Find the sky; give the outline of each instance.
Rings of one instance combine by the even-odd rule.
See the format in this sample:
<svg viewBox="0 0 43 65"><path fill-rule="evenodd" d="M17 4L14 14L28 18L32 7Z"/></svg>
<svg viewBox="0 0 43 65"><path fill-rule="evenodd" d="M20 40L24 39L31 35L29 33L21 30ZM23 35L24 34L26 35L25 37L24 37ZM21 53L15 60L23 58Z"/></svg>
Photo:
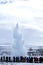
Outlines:
<svg viewBox="0 0 43 65"><path fill-rule="evenodd" d="M7 35L5 35L5 39L3 39L5 41L6 40L8 41L9 38L9 42L11 42L11 39L12 39L12 35L11 35L11 37L10 37L10 34L12 34L12 31L11 30L13 30L14 26L16 25L16 23L18 23L20 27L20 29L22 27L22 30L24 28L23 34L24 34L24 40L26 38L27 43L39 43L40 42L40 43L43 43L43 0L0 0L0 29L2 29L1 32L4 29L5 29L4 32L5 32L5 30L8 30L8 32L9 33L8 36ZM27 36L29 35L29 37L26 37L26 34ZM29 31L27 29L30 29ZM0 41L2 40L1 38ZM29 34L31 34L31 36ZM4 38L3 36L2 37ZM33 30L33 29L35 29ZM2 34L3 35L3 33ZM29 37L31 37L29 38ZM28 38L28 40L27 39ZM33 39L35 39L33 40ZM9 30L10 30L10 31ZM25 32L24 31L25 31ZM4 34L5 34L5 33ZM6 33L7 34L7 33ZM27 34L28 33L28 34ZM37 33L37 34L36 34ZM31 42L30 42L31 41Z"/></svg>
<svg viewBox="0 0 43 65"><path fill-rule="evenodd" d="M0 0L0 24L7 24L11 26L12 25L17 23L17 22L21 25L22 25L27 28L34 28L43 32L43 1L41 0ZM2 1L4 2L8 1L7 2L6 4L1 3ZM10 1L11 1L11 2L10 3Z"/></svg>

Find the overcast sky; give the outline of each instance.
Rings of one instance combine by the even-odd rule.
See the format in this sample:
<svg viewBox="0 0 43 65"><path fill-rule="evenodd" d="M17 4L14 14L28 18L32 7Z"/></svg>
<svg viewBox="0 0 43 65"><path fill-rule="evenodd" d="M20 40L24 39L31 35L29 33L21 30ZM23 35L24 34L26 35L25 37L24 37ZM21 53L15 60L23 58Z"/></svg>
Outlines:
<svg viewBox="0 0 43 65"><path fill-rule="evenodd" d="M10 0L1 0L0 2L0 24L5 24L12 25L18 22L19 23L24 25L25 27L30 28L39 29L37 30L43 31L43 0L11 0L11 3ZM7 3L5 4L1 4L1 1L3 1L3 2L7 1ZM12 1L13 1L13 2L12 3Z"/></svg>
<svg viewBox="0 0 43 65"><path fill-rule="evenodd" d="M23 26L25 29L24 28L23 35L24 35L24 39L25 39L25 41L28 41L26 42L28 44L28 43L39 43L40 42L40 44L43 43L43 0L0 0L0 34L1 36L0 36L0 40L1 42L4 40L5 41L7 40L7 42L11 42L12 36L13 34L12 35L13 27L14 27L14 25L18 22L19 23L20 29L22 27L23 30ZM6 35L8 33L8 35ZM7 32L8 29L8 32ZM3 31L4 31L4 34ZM3 28L5 28L3 29ZM33 29L35 29L33 30ZM5 29L5 30L4 30ZM10 29L10 30L9 29ZM28 30L27 30L28 29ZM11 30L12 30L12 31ZM6 32L6 33L5 32ZM10 36L11 36L11 37ZM5 38L4 38L5 37ZM26 38L26 39L25 38Z"/></svg>

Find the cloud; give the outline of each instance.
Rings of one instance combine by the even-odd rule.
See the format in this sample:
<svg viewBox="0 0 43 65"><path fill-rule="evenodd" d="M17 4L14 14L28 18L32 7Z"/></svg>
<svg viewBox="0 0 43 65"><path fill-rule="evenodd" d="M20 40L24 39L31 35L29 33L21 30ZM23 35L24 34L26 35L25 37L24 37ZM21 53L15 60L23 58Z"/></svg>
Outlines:
<svg viewBox="0 0 43 65"><path fill-rule="evenodd" d="M7 24L11 23L15 24L16 22L20 23L21 26L21 24L28 28L33 28L37 29L41 31L43 31L43 26L42 28L43 24L43 23L39 24L41 23L38 23L43 21L42 19L43 17L43 3L42 5L43 1L39 0L35 0L34 2L34 0L26 1L27 2L23 1L19 1L15 0L15 2L11 4L1 5L0 6L0 13L4 15L1 16L0 14L0 21L1 19L0 24L1 22L5 24L6 22L6 24L9 23ZM41 17L40 21L38 20L40 19L35 19L39 17L40 17ZM36 6L36 4L37 4L37 5ZM41 4L41 5L40 6L40 4ZM3 21L2 22L2 20L3 20ZM14 21L15 21L15 22L14 23Z"/></svg>
<svg viewBox="0 0 43 65"><path fill-rule="evenodd" d="M4 45L2 44L9 44L7 43L11 44L13 42L12 39L13 41L13 36L12 31L4 28L0 28L0 44Z"/></svg>
<svg viewBox="0 0 43 65"><path fill-rule="evenodd" d="M0 0L0 4L3 5L1 4L13 3L15 1L13 0Z"/></svg>
<svg viewBox="0 0 43 65"><path fill-rule="evenodd" d="M2 24L6 24L11 26L12 23L12 25L16 24L17 20L17 17L16 16L12 16L8 15L0 14L0 26Z"/></svg>
<svg viewBox="0 0 43 65"><path fill-rule="evenodd" d="M37 25L40 29L42 32L43 30L43 17L35 17L34 19Z"/></svg>
<svg viewBox="0 0 43 65"><path fill-rule="evenodd" d="M29 28L31 29L23 29L23 35L25 46L28 46L28 48L30 44L31 45L36 46L34 45L39 46L43 45L43 32L33 29Z"/></svg>

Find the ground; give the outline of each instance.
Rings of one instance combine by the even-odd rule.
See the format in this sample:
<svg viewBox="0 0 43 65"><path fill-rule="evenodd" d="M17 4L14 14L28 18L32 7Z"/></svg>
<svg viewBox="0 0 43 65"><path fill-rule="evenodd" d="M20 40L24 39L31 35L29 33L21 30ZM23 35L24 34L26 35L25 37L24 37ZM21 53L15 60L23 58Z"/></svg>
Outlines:
<svg viewBox="0 0 43 65"><path fill-rule="evenodd" d="M11 63L13 64L9 63L3 63L5 64L0 64L1 65L43 65L43 63Z"/></svg>

